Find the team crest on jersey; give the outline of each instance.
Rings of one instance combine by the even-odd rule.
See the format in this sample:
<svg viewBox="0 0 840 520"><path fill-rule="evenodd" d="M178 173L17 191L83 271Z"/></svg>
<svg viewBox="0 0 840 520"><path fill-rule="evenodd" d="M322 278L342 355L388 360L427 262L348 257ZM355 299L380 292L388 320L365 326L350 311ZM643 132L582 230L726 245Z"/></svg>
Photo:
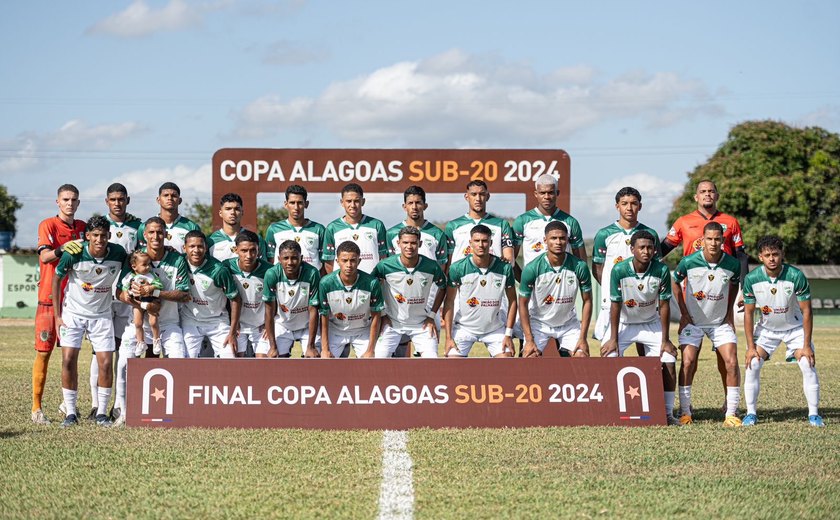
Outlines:
<svg viewBox="0 0 840 520"><path fill-rule="evenodd" d="M116 237L118 238L122 238L123 234L123 232L121 231L117 231L116 233Z"/></svg>
<svg viewBox="0 0 840 520"><path fill-rule="evenodd" d="M555 298L551 295L548 295L543 301L544 304L549 305L553 304L555 302Z"/></svg>
<svg viewBox="0 0 840 520"><path fill-rule="evenodd" d="M293 297L295 294L295 290L293 289L291 289L288 291L288 295L291 297Z"/></svg>
<svg viewBox="0 0 840 520"><path fill-rule="evenodd" d="M365 238L369 239L367 240L372 240L373 238L373 233L369 232L368 232L366 233L365 234Z"/></svg>
<svg viewBox="0 0 840 520"><path fill-rule="evenodd" d="M233 253L237 252L236 251L236 246L234 245L230 247L230 251Z"/></svg>
<svg viewBox="0 0 840 520"><path fill-rule="evenodd" d="M345 301L347 304L351 304L352 302L352 297L347 297L346 299L345 297Z"/></svg>
<svg viewBox="0 0 840 520"><path fill-rule="evenodd" d="M412 278L408 278L406 281L406 282L409 286L413 284L413 280Z"/></svg>
<svg viewBox="0 0 840 520"><path fill-rule="evenodd" d="M294 238L295 242L298 242L299 243L301 239L300 236L295 236Z"/></svg>
<svg viewBox="0 0 840 520"><path fill-rule="evenodd" d="M99 275L102 273L103 269L101 267L97 267L95 270L96 274Z"/></svg>
<svg viewBox="0 0 840 520"><path fill-rule="evenodd" d="M614 261L614 265L619 263L623 261L625 259L621 256L618 256Z"/></svg>
<svg viewBox="0 0 840 520"><path fill-rule="evenodd" d="M537 242L532 246L532 250L536 252L542 251L543 247L543 245L541 242Z"/></svg>
<svg viewBox="0 0 840 520"><path fill-rule="evenodd" d="M91 283L85 282L81 284L81 288L86 292L90 292L94 290L94 286Z"/></svg>
<svg viewBox="0 0 840 520"><path fill-rule="evenodd" d="M426 287L428 284L428 280L424 278L421 278L420 281L421 287Z"/></svg>
<svg viewBox="0 0 840 520"><path fill-rule="evenodd" d="M626 307L633 308L637 306L637 301L636 303L635 299L631 299L627 301L625 303Z"/></svg>
<svg viewBox="0 0 840 520"><path fill-rule="evenodd" d="M713 274L709 274L708 276L708 280L711 281L712 281L716 278L715 277Z"/></svg>
<svg viewBox="0 0 840 520"><path fill-rule="evenodd" d="M625 241L625 245L629 246L631 242L631 239L630 238L626 238Z"/></svg>
<svg viewBox="0 0 840 520"><path fill-rule="evenodd" d="M352 237L354 241L357 241L359 237L359 235L357 234L353 234Z"/></svg>
<svg viewBox="0 0 840 520"><path fill-rule="evenodd" d="M480 285L483 287L485 287L487 283L488 282L484 279L480 280Z"/></svg>
<svg viewBox="0 0 840 520"><path fill-rule="evenodd" d="M696 300L701 301L705 299L706 298L706 294L702 291L698 291L698 292L693 293L693 297L694 296Z"/></svg>
<svg viewBox="0 0 840 520"><path fill-rule="evenodd" d="M787 296L790 296L792 293L792 288L790 287L785 287L784 291Z"/></svg>
<svg viewBox="0 0 840 520"><path fill-rule="evenodd" d="M172 234L168 232L167 232L165 237L167 241L168 240L172 240Z"/></svg>
<svg viewBox="0 0 840 520"><path fill-rule="evenodd" d="M555 280L555 284L560 284L561 282L561 277L559 276L557 276Z"/></svg>
<svg viewBox="0 0 840 520"><path fill-rule="evenodd" d="M644 285L645 284L641 283L636 287L638 287L638 291L639 289L640 291L644 289Z"/></svg>
<svg viewBox="0 0 840 520"><path fill-rule="evenodd" d="M279 307L282 312L286 313L289 311L288 307L283 304L280 304Z"/></svg>
<svg viewBox="0 0 840 520"><path fill-rule="evenodd" d="M771 288L770 291L771 294L774 295L777 293L777 289L774 287L775 288Z"/></svg>
<svg viewBox="0 0 840 520"><path fill-rule="evenodd" d="M473 297L470 297L466 302L468 306L473 307L477 307L480 303L480 302L477 298Z"/></svg>
<svg viewBox="0 0 840 520"><path fill-rule="evenodd" d="M398 293L395 296L395 300L399 303L405 303L406 301L406 299L402 294Z"/></svg>
<svg viewBox="0 0 840 520"><path fill-rule="evenodd" d="M364 294L360 294L358 298L359 298L360 303L366 303L368 300L368 296L367 296Z"/></svg>
<svg viewBox="0 0 840 520"><path fill-rule="evenodd" d="M771 307L764 305L761 309L762 314L764 315L768 315L772 313L773 312Z"/></svg>
<svg viewBox="0 0 840 520"><path fill-rule="evenodd" d="M494 286L497 288L500 288L502 284L503 283L499 280L497 280L494 282Z"/></svg>
<svg viewBox="0 0 840 520"><path fill-rule="evenodd" d="M243 282L243 288L248 289L249 287L249 286L248 282Z"/></svg>

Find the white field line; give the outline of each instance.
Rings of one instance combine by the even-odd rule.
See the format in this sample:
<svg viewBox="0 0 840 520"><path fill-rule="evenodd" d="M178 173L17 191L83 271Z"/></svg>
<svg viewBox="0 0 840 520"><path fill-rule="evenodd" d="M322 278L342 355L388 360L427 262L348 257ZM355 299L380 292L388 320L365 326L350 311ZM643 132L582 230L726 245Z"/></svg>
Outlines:
<svg viewBox="0 0 840 520"><path fill-rule="evenodd" d="M413 519L414 499L412 461L407 450L408 432L387 430L383 434L383 445L382 479L379 502L379 518L384 520L401 519Z"/></svg>

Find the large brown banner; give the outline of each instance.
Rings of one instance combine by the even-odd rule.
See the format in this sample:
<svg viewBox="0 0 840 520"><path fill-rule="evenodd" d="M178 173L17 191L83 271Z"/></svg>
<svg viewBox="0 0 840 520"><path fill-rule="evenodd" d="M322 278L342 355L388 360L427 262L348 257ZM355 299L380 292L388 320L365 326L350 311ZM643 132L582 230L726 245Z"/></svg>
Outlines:
<svg viewBox="0 0 840 520"><path fill-rule="evenodd" d="M269 360L239 359L226 360L128 359L127 422L129 426L349 429L401 429L427 427L520 427L585 425L649 426L666 424L660 361L649 358L550 359L477 359L457 360L439 359L309 360L297 359Z"/></svg>
<svg viewBox="0 0 840 520"><path fill-rule="evenodd" d="M463 193L469 180L480 179L487 183L491 193L521 193L527 196L527 205L533 205L534 180L545 172L557 176L559 191L558 206L568 212L570 192L570 157L564 150L516 149L270 149L225 148L214 153L212 164L212 195L214 208L222 195L229 192L239 193L246 208L256 208L257 194L284 192L288 185L301 184L311 193L339 193L342 187L351 182L359 183L367 192L401 193L411 185L419 185L429 193ZM256 229L256 211L246 211L243 220L244 226ZM221 224L220 216L213 210L213 227L218 228Z"/></svg>

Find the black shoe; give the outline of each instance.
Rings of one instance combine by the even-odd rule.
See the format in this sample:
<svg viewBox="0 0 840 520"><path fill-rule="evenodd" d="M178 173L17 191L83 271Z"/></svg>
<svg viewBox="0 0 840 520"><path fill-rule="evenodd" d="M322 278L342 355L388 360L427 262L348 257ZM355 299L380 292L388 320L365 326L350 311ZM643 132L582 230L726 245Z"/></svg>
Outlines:
<svg viewBox="0 0 840 520"><path fill-rule="evenodd" d="M105 427L109 427L113 424L110 418L105 414L98 414L100 415L96 415L95 419L98 426Z"/></svg>
<svg viewBox="0 0 840 520"><path fill-rule="evenodd" d="M122 414L121 409L115 407L111 409L110 418L113 421L117 420Z"/></svg>
<svg viewBox="0 0 840 520"><path fill-rule="evenodd" d="M67 416L66 416L64 420L61 425L61 428L66 428L75 426L79 424L79 422L76 415L75 414L71 414Z"/></svg>
<svg viewBox="0 0 840 520"><path fill-rule="evenodd" d="M95 421L97 417L97 409L95 408L91 408L90 412L86 418L89 421Z"/></svg>

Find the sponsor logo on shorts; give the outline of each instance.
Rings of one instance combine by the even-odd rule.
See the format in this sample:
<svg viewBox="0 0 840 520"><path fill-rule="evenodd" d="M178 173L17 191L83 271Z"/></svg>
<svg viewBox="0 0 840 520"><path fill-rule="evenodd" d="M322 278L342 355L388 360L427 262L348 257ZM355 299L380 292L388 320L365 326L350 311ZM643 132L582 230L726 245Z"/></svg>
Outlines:
<svg viewBox="0 0 840 520"><path fill-rule="evenodd" d="M477 298L473 297L472 297L466 301L467 305L471 307L477 307L479 304L480 306L480 302Z"/></svg>

